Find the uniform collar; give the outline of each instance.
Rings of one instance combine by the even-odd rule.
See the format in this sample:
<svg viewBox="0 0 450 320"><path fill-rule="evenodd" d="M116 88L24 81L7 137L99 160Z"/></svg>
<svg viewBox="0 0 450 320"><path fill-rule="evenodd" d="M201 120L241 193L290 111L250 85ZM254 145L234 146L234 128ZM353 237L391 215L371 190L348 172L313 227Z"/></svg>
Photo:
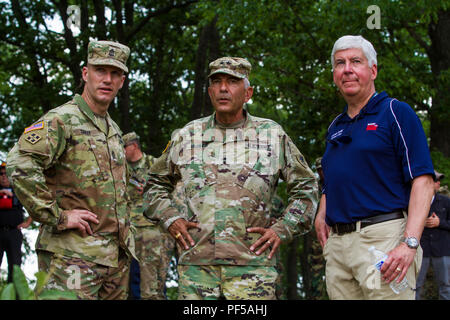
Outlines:
<svg viewBox="0 0 450 320"><path fill-rule="evenodd" d="M370 99L366 105L361 109L360 113L353 118L350 118L347 113L348 107L348 105L346 105L337 122L350 122L355 119L362 118L366 115L373 114L377 114L379 111L379 102L388 97L387 93L384 91L380 92L382 93L375 93Z"/></svg>
<svg viewBox="0 0 450 320"><path fill-rule="evenodd" d="M142 153L142 157L138 160L134 162L129 162L130 166L130 167L134 169L138 167L142 167L145 163L146 159L146 155L143 151Z"/></svg>
<svg viewBox="0 0 450 320"><path fill-rule="evenodd" d="M246 128L251 126L253 122L252 118L253 118L248 112L247 110L243 109L244 115L244 116L246 119L244 123L243 128ZM206 127L206 129L215 128L217 127L217 124L215 118L216 112L214 112L210 117L207 122Z"/></svg>
<svg viewBox="0 0 450 320"><path fill-rule="evenodd" d="M74 99L79 108L91 121L99 130L103 132L99 126L97 124L97 120L94 113L90 107L88 105L81 95L77 94L75 94ZM109 115L109 113L106 113L106 117L108 128L108 137L115 135L116 133L115 127L111 125L112 121L112 120Z"/></svg>

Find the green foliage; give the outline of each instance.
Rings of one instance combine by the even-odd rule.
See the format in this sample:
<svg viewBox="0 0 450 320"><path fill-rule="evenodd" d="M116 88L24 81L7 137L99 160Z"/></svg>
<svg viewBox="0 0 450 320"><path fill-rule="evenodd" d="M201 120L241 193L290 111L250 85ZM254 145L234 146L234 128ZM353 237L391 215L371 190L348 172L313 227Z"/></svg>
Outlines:
<svg viewBox="0 0 450 320"><path fill-rule="evenodd" d="M167 299L170 300L177 300L178 296L178 286L174 287L167 288L166 293Z"/></svg>
<svg viewBox="0 0 450 320"><path fill-rule="evenodd" d="M16 298L16 293L13 282L6 285L1 292L0 299L1 300L15 300Z"/></svg>
<svg viewBox="0 0 450 320"><path fill-rule="evenodd" d="M44 286L48 281L50 275L43 272L39 272L35 274L37 279L35 289L31 289L23 272L18 265L14 265L13 276L13 282L6 285L1 291L0 296L0 300L16 300L16 298L20 300L59 300L57 299L73 300L77 299L76 293L69 291L63 291L52 289L44 289Z"/></svg>
<svg viewBox="0 0 450 320"><path fill-rule="evenodd" d="M22 300L34 300L34 295L33 290L29 288L27 280L23 272L19 267L15 265L14 267L13 274L13 281L15 290L19 299Z"/></svg>
<svg viewBox="0 0 450 320"><path fill-rule="evenodd" d="M431 156L433 163L434 169L439 172L445 175L444 179L441 180L441 186L445 185L450 186L450 158L446 157L439 151L431 151Z"/></svg>

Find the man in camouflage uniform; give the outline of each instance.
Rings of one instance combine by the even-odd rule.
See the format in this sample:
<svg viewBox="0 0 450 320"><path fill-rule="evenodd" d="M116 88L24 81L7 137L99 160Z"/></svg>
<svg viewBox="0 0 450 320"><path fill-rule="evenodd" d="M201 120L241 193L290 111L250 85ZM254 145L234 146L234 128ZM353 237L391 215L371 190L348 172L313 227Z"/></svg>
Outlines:
<svg viewBox="0 0 450 320"><path fill-rule="evenodd" d="M278 250L275 255L276 261L275 269L277 270L278 276L275 282L275 286L276 298L278 300L286 300L286 293L283 286L282 282L283 274L284 269L281 257L280 250ZM271 215L271 225L275 224L279 218L283 215L285 208L282 198L275 193L273 196L271 202L272 204Z"/></svg>
<svg viewBox="0 0 450 320"><path fill-rule="evenodd" d="M134 278L140 278L140 298L146 300L150 299L157 300L165 299L165 284L168 270L175 245L173 238L166 232L162 231L159 226L151 222L143 214L143 188L148 178L150 172L150 168L154 162L154 157L146 154L141 150L139 139L135 131L124 135L123 139L125 146L125 153L128 164L129 180L128 187L128 191L131 201L131 224L136 227L136 234L135 238L136 248L136 254L139 260L133 260L132 265L137 267L139 277L134 276L135 273L130 273L131 283L133 283Z"/></svg>
<svg viewBox="0 0 450 320"><path fill-rule="evenodd" d="M134 252L134 238L130 228L128 197L126 193L127 174L124 147L120 129L106 111L124 82L129 48L121 44L107 41L93 41L89 43L87 66L83 67L82 74L85 83L83 93L63 105L51 110L26 129L8 156L7 173L13 184L18 197L33 219L42 224L36 245L39 269L51 273L47 288L75 291L79 299L126 299L128 289L128 270L131 256Z"/></svg>
<svg viewBox="0 0 450 320"><path fill-rule="evenodd" d="M144 197L146 212L152 220L160 222L176 240L179 253L178 267L179 279L179 299L217 299L222 296L228 299L275 299L275 282L278 274L275 268L276 259L272 259L282 241L289 241L293 236L310 231L317 205L317 185L314 175L296 146L279 125L272 120L253 117L242 107L252 97L253 89L247 79L252 66L246 59L225 57L210 63L209 85L208 91L216 112L212 116L193 121L180 130L172 139L162 156L156 160L151 170L149 188ZM270 225L271 201L280 177L287 182L289 202L283 214L274 225ZM171 194L178 181L182 180L187 208L187 214L180 213L173 203Z"/></svg>
<svg viewBox="0 0 450 320"><path fill-rule="evenodd" d="M312 231L308 236L310 237L311 249L308 256L308 262L312 270L311 275L312 279L311 288L311 299L316 300L320 300L327 296L324 277L325 275L325 263L322 252L322 248L317 238L315 227L313 227ZM324 181L323 178L323 172L321 163L322 157L320 157L315 160L315 165L317 173L319 177L318 181L319 189L319 198L321 195L322 189Z"/></svg>

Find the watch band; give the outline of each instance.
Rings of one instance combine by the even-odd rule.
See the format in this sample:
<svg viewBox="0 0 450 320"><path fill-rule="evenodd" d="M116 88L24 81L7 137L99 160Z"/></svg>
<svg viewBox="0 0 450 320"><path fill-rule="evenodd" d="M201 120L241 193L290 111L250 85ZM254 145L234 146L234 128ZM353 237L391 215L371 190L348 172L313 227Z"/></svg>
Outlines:
<svg viewBox="0 0 450 320"><path fill-rule="evenodd" d="M416 249L418 248L420 244L417 238L413 237L402 237L401 242L404 242L408 247L412 249Z"/></svg>

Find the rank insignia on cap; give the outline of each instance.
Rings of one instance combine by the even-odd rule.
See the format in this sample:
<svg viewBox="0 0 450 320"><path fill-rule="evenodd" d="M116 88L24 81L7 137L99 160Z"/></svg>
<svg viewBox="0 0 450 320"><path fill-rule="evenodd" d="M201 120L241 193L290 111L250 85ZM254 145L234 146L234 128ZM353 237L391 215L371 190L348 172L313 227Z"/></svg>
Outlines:
<svg viewBox="0 0 450 320"><path fill-rule="evenodd" d="M26 137L25 140L32 144L34 144L38 142L42 137L39 135L35 133L32 133Z"/></svg>
<svg viewBox="0 0 450 320"><path fill-rule="evenodd" d="M109 54L110 57L114 57L115 56L115 52L114 49L110 49Z"/></svg>
<svg viewBox="0 0 450 320"><path fill-rule="evenodd" d="M44 121L42 121L25 128L24 133L27 133L34 130L39 130L44 128Z"/></svg>

